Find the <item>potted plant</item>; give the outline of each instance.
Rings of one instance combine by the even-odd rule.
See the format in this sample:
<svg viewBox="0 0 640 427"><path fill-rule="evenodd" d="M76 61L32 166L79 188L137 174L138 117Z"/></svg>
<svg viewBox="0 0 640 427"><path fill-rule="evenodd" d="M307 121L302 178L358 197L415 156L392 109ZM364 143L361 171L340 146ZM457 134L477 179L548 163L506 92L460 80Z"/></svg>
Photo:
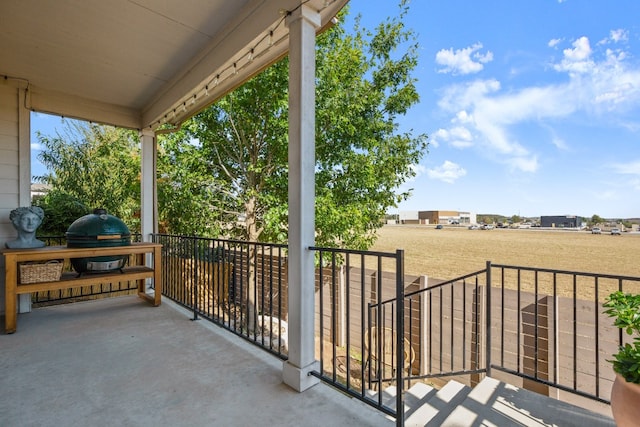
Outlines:
<svg viewBox="0 0 640 427"><path fill-rule="evenodd" d="M621 345L611 361L616 375L611 395L611 405L614 418L619 427L636 425L640 419L640 294L632 294L618 291L609 295L604 304L605 314L614 319L614 325L633 337L632 342Z"/></svg>

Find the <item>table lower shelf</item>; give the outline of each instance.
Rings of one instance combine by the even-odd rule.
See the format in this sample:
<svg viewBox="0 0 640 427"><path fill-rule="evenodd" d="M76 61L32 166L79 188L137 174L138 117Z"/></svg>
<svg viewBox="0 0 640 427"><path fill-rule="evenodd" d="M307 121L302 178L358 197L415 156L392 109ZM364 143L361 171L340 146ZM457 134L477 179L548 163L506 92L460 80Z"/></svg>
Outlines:
<svg viewBox="0 0 640 427"><path fill-rule="evenodd" d="M101 273L84 273L80 276L75 272L64 272L60 280L27 284L19 284L16 288L16 293L21 294L70 288L90 285L94 285L135 280L141 280L149 278L154 278L154 269L142 266L123 267L122 272L119 270L113 272Z"/></svg>

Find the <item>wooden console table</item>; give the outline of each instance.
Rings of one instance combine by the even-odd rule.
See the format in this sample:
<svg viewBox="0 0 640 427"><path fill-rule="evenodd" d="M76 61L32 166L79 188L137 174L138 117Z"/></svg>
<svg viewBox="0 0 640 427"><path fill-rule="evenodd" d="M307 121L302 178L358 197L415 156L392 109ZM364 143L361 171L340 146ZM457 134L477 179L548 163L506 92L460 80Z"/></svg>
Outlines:
<svg viewBox="0 0 640 427"><path fill-rule="evenodd" d="M63 289L116 281L123 281L138 280L138 295L154 306L161 305L161 244L143 242L125 246L90 248L68 248L64 246L50 246L41 248L19 249L5 249L0 251L5 256L5 328L7 333L12 333L16 331L17 316L16 297L20 294ZM137 255L139 265L105 273L84 273L80 275L76 272L64 272L59 281L53 281L25 284L18 283L18 264L24 262L45 261L63 259L120 255L132 255ZM146 294L145 282L147 278L152 278L156 289L153 295ZM144 266L144 257L146 253L153 253L153 268Z"/></svg>

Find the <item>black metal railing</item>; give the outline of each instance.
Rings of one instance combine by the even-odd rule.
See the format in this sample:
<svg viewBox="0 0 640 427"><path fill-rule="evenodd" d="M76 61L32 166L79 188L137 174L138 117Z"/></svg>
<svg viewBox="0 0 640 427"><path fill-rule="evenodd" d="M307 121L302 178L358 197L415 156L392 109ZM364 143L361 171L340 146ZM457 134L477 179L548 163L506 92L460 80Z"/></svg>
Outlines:
<svg viewBox="0 0 640 427"><path fill-rule="evenodd" d="M406 318L417 324L408 328L411 332L406 343L412 351L417 351L419 355L415 365L416 369L406 376L406 382L439 377L468 377L471 384L476 383L480 374L487 374L486 354L483 354L484 342L487 332L486 314L489 307L485 304L488 279L488 270L482 270L410 292L405 295ZM384 302L391 305L394 302Z"/></svg>
<svg viewBox="0 0 640 427"><path fill-rule="evenodd" d="M153 236L153 241L162 244L162 293L167 297L191 311L194 319L206 319L246 339L283 359L288 356L286 316L288 311L287 247L282 245L197 237L158 234ZM350 395L360 399L395 418L399 400L394 405L383 399L383 392L375 393L372 388L382 389L386 382L403 384L402 371L393 370L395 379L383 378L390 363L397 363L388 359L388 351L404 351L396 342L389 344L380 340L373 344L375 325L384 325L389 315L395 315L393 331L403 330L402 321L397 321L403 310L395 304L393 312L371 316L370 309L384 299L402 297L403 287L403 252L387 253L321 248L314 248L318 266L316 270L316 311L315 316L316 356L320 363L320 370L312 374ZM401 389L396 399L402 399Z"/></svg>
<svg viewBox="0 0 640 427"><path fill-rule="evenodd" d="M493 334L487 344L491 351L490 368L544 386L536 391L545 392L555 389L609 404L614 374L609 361L619 346L631 339L614 327L612 321L603 312L602 304L607 296L615 291L640 293L640 277L634 277L493 264L487 268L492 271L490 306L493 311L491 318Z"/></svg>
<svg viewBox="0 0 640 427"><path fill-rule="evenodd" d="M440 378L456 379L471 386L479 381L481 375L501 376L503 380L550 395L557 395L556 390L608 404L614 376L609 360L618 347L631 339L622 334L603 313L602 304L607 295L618 290L635 293L640 292L640 277L633 277L495 264L488 262L485 269L423 289L405 293L405 319L419 319L420 328L409 327L412 336L404 346L419 347L418 373L409 372L405 379L408 384L416 380ZM395 301L384 301L381 305L393 305ZM421 338L415 345L412 340L415 335ZM416 306L420 307L418 314L412 312Z"/></svg>
<svg viewBox="0 0 640 427"><path fill-rule="evenodd" d="M398 425L404 425L403 416L398 417L396 408L403 408L404 357L400 355L405 351L402 341L404 336L403 299L404 290L403 251L391 253L312 247L315 253L318 266L316 277L316 332L317 342L316 355L320 363L320 372L313 373L323 381L395 418ZM384 392L385 384L396 384L397 392L391 403ZM397 302L378 310L383 301L390 299Z"/></svg>
<svg viewBox="0 0 640 427"><path fill-rule="evenodd" d="M284 360L288 355L287 292L287 277L286 273L287 249L285 245L185 236L157 234L153 236L153 241L162 244L162 291L164 295L193 312L193 320L204 318L260 346Z"/></svg>
<svg viewBox="0 0 640 427"><path fill-rule="evenodd" d="M403 252L385 253L311 247L316 255L316 355L321 368L312 375L396 418L399 426L404 422L395 409L403 407L403 390L417 381L458 380L472 386L486 375L494 374L519 386L530 387L530 383L559 390L602 402L608 402L613 374L607 360L625 338L603 318L601 305L604 297L615 290L638 291L640 278L502 265L488 263L485 269L433 285L407 291L403 276ZM155 235L153 240L163 244L163 294L193 311L193 318L206 318L285 359L287 355L286 340L287 287L286 246L184 236ZM397 392L391 401L383 392L391 384ZM250 328L252 316L258 327Z"/></svg>
<svg viewBox="0 0 640 427"><path fill-rule="evenodd" d="M469 385L479 382L484 375L492 375L526 388L535 383L536 391L550 394L560 391L608 404L614 374L608 361L618 346L630 340L603 315L602 302L613 291L640 293L640 278L486 263L486 269L432 285L404 282L403 251L391 253L310 247L317 259L315 319L316 357L320 362L320 371L311 373L323 381L395 418L398 426L405 422L395 409L404 407L404 389L416 382L456 379ZM162 244L162 291L165 296L190 310L194 319L208 319L285 360L288 353L288 308L287 247L283 245L208 238L157 234L152 241ZM383 391L392 384L397 389L391 401Z"/></svg>

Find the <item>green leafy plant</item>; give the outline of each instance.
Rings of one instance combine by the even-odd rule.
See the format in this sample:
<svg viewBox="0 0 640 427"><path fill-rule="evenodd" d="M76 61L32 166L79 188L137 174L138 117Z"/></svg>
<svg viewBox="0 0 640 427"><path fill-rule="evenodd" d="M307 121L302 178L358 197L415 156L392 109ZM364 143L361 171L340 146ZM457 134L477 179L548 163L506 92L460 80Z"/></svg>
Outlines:
<svg viewBox="0 0 640 427"><path fill-rule="evenodd" d="M627 382L640 384L640 294L631 294L618 291L609 295L602 307L607 309L603 312L614 319L614 325L623 330L630 335L634 335L633 342L624 344L619 347L618 353L614 354L614 360L609 360L613 365L614 371L623 377Z"/></svg>

